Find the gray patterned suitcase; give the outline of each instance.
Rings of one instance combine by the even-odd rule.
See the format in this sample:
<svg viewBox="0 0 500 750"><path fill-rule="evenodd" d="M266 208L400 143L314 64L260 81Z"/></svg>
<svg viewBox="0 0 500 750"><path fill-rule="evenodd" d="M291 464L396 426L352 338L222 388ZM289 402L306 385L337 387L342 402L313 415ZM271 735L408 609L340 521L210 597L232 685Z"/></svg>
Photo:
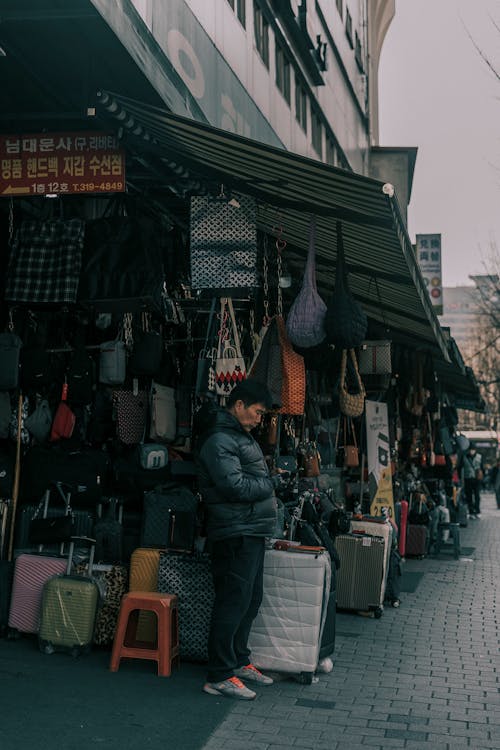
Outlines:
<svg viewBox="0 0 500 750"><path fill-rule="evenodd" d="M208 657L207 647L211 616L214 598L214 592L211 571L210 558L209 554L188 554L161 552L160 557L158 580L158 592L176 594L178 598L179 634L180 654L182 658L195 661L207 661Z"/></svg>
<svg viewBox="0 0 500 750"><path fill-rule="evenodd" d="M335 542L341 563L340 568L337 573L337 608L374 612L375 617L381 617L383 610L380 602L384 573L385 542L382 537L375 536L346 534L337 536Z"/></svg>

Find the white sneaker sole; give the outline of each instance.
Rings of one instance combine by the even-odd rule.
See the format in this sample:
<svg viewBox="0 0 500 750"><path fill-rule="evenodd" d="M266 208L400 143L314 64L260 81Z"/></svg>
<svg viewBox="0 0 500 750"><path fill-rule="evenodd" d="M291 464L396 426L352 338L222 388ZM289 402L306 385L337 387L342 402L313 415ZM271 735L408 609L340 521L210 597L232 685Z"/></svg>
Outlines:
<svg viewBox="0 0 500 750"><path fill-rule="evenodd" d="M213 687L209 684L205 684L203 687L203 691L211 695L217 695L238 700L254 700L257 694L252 691L252 695L245 695L237 692L231 693L219 690Z"/></svg>

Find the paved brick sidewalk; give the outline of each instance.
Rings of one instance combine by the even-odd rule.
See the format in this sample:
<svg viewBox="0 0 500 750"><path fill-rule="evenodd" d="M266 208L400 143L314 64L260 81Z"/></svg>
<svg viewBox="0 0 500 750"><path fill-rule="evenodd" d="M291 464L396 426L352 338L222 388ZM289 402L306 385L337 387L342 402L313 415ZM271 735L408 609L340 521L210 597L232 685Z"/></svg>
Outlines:
<svg viewBox="0 0 500 750"><path fill-rule="evenodd" d="M468 527L461 530L461 540L465 553L458 562L448 550L437 559L407 560L404 570L425 573L414 593L403 593L400 609L386 609L381 620L341 613L336 621L338 630L333 673L319 676L318 682L308 687L286 679L260 691L256 702L236 703L205 745L204 750L279 750L286 746L319 750L353 750L357 748L407 748L411 750L454 750L467 747L477 750L500 748L500 660L498 640L497 592L500 570L500 515L492 494L483 494L481 520L470 520Z"/></svg>

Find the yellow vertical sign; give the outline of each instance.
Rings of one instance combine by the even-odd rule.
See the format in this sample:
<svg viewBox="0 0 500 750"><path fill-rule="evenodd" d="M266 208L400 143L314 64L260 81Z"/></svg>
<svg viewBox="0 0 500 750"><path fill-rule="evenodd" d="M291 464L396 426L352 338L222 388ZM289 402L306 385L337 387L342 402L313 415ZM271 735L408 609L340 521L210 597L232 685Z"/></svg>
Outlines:
<svg viewBox="0 0 500 750"><path fill-rule="evenodd" d="M388 422L388 412L386 403L366 400L367 460L368 468L368 481L371 501L370 510L371 515L382 516L382 508L387 508L390 517L394 518L394 504L391 465L391 455Z"/></svg>

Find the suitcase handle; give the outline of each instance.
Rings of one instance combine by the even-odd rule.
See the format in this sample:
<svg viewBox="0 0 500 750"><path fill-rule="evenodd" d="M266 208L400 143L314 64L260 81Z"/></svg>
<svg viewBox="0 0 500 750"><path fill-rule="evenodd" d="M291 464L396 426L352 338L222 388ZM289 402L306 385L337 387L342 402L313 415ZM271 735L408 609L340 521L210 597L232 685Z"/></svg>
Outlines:
<svg viewBox="0 0 500 750"><path fill-rule="evenodd" d="M69 549L67 566L66 571L67 575L70 575L73 562L75 543L77 541L86 542L89 549L88 574L91 578L93 571L96 539L84 536L72 536L71 539Z"/></svg>

